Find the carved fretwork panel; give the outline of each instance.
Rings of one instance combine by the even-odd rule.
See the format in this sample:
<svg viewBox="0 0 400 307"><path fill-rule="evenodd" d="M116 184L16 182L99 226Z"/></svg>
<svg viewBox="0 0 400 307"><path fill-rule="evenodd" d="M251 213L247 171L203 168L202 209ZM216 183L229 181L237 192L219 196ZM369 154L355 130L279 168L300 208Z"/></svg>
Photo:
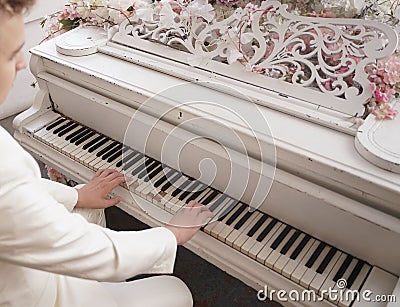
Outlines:
<svg viewBox="0 0 400 307"><path fill-rule="evenodd" d="M260 7L248 6L236 9L232 15L224 20L208 22L201 18L193 18L187 19L171 10L168 20L155 13L151 22L138 19L125 20L119 27L119 32L112 38L113 42L130 46L219 74L237 79L317 105L351 115L362 115L365 104L372 95L367 73L369 66L378 60L392 54L397 46L397 34L389 27L381 23L365 20L303 17L288 13L285 6L276 1L263 1Z"/></svg>

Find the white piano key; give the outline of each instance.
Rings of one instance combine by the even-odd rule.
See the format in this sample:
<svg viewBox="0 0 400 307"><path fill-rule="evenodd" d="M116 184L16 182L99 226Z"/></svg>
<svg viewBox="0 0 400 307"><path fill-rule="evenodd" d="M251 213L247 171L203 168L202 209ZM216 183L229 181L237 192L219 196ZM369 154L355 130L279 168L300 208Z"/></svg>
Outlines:
<svg viewBox="0 0 400 307"><path fill-rule="evenodd" d="M70 141L65 139L65 138L68 134L61 137L58 140L54 141L52 145L56 148L58 149L56 150L62 151L61 149L71 144ZM73 132L81 128L81 127L77 126L79 127L77 127L70 132Z"/></svg>
<svg viewBox="0 0 400 307"><path fill-rule="evenodd" d="M309 251L310 249L316 241L314 241L316 240L311 238L305 245L301 251L298 255L296 259L293 259L289 258L289 260L285 266L282 271L282 274L286 277L290 279L291 276L299 264L305 257Z"/></svg>
<svg viewBox="0 0 400 307"><path fill-rule="evenodd" d="M169 182L170 181L174 181L174 180L178 181L182 176L179 172L175 172L171 174L173 175L168 175L168 177L162 184L157 187L156 188L155 192L158 191L158 193L154 193L152 197L152 202L158 206L163 209L165 204L171 196L168 192L173 190L175 189L174 185L169 186L167 189L163 190L165 184Z"/></svg>
<svg viewBox="0 0 400 307"><path fill-rule="evenodd" d="M213 191L214 190L209 187L205 188L207 189L204 189L202 193L196 198L193 200L199 203L201 203L201 201L205 199L211 194L212 194Z"/></svg>
<svg viewBox="0 0 400 307"><path fill-rule="evenodd" d="M300 234L297 238L293 243L291 247L290 247L285 255L283 255L281 254L275 263L274 262L273 269L276 271L281 274L283 269L289 261L290 260L290 256L294 251L304 237L305 235L302 233L300 233Z"/></svg>
<svg viewBox="0 0 400 307"><path fill-rule="evenodd" d="M211 234L211 232L213 229L214 227L223 222L217 221L210 223L204 228L204 230L207 234ZM232 199L228 197L227 197L221 202L220 206L221 208L225 208L231 204Z"/></svg>
<svg viewBox="0 0 400 307"><path fill-rule="evenodd" d="M144 163L148 158L144 157L146 156L141 156L141 158L139 159L127 169L125 170L123 170L124 175L130 178L133 178L132 171L133 171L138 167Z"/></svg>
<svg viewBox="0 0 400 307"><path fill-rule="evenodd" d="M233 229L233 225L237 223L248 211L248 207L247 207L239 214L231 224L232 225L224 225L226 226L222 229L220 231L217 235L218 239L225 242L226 237L231 233L234 228Z"/></svg>
<svg viewBox="0 0 400 307"><path fill-rule="evenodd" d="M297 283L300 283L301 278L307 269L307 268L305 265L314 252L315 250L318 246L320 242L316 240L314 240L314 242L307 253L303 258L298 264L298 265L291 275L290 279Z"/></svg>
<svg viewBox="0 0 400 307"><path fill-rule="evenodd" d="M325 246L323 250L314 263L311 267L306 270L301 278L300 283L303 287L308 288L315 276L316 276L317 272L316 272L321 263L331 248L330 246Z"/></svg>
<svg viewBox="0 0 400 307"><path fill-rule="evenodd" d="M261 241L255 240L255 242L252 246L248 252L248 255L252 258L257 260L257 256L259 253L265 246L270 240L272 236L274 236L276 232L280 229L283 224L273 219L272 220L271 222L275 223L275 224L270 230L268 233Z"/></svg>
<svg viewBox="0 0 400 307"><path fill-rule="evenodd" d="M273 269L274 267L274 265L281 255L280 251L287 242L295 232L296 231L295 229L291 229L284 239L282 241L274 251L273 249L267 259L266 257L265 264L266 266Z"/></svg>
<svg viewBox="0 0 400 307"><path fill-rule="evenodd" d="M143 184L139 185L142 187L140 189L138 186L136 190L140 193L140 196L145 199L148 193L147 191L150 191L153 187L153 180L158 180L161 176L162 178L163 174L162 172L158 172L152 180L144 181L143 180ZM149 173L152 174L152 172Z"/></svg>
<svg viewBox="0 0 400 307"><path fill-rule="evenodd" d="M111 140L107 140L106 142L91 152L89 152L84 156L82 158L83 164L88 167L90 167L90 163L92 163L95 159L99 158L96 155L97 153L107 146L113 142Z"/></svg>
<svg viewBox="0 0 400 307"><path fill-rule="evenodd" d="M58 119L50 123L38 131L34 133L34 136L40 139L43 139L44 136L50 133L53 134L53 131L59 127L63 124L67 123L66 122L65 120L59 123L50 129L48 131L47 127L51 126L54 123L58 121Z"/></svg>
<svg viewBox="0 0 400 307"><path fill-rule="evenodd" d="M351 300L352 296L350 296L348 292L353 291L359 291L362 285L367 277L369 273L371 268L369 265L365 264L364 265L361 270L357 277L354 281L350 288L351 289L346 289L344 292L344 299L348 298L350 300L345 300L339 301L339 306L344 307L350 306L352 302Z"/></svg>
<svg viewBox="0 0 400 307"><path fill-rule="evenodd" d="M343 263L345 260L348 254L342 253L339 258L335 265L331 271L326 278L319 290L320 291L318 292L326 298L328 298L328 291L329 289L333 289L336 283L333 280L333 279L340 267Z"/></svg>
<svg viewBox="0 0 400 307"><path fill-rule="evenodd" d="M343 275L339 280L347 281L348 278L355 267L358 261L356 258L353 258L351 262ZM344 296L345 295L343 295L346 289L345 287L341 287L339 283L337 281L333 289L339 293L343 293L342 294L338 296L338 300L334 301L334 303L339 304L340 300L340 298ZM344 300L343 302L344 306L346 303ZM350 303L352 302L347 302Z"/></svg>
<svg viewBox="0 0 400 307"><path fill-rule="evenodd" d="M248 232L254 227L264 214L257 212L259 213L255 219L250 223L248 228L246 230L239 234L239 235L235 240L232 245L233 248L239 251L243 245L250 237L248 236ZM260 225L260 228L263 227L264 223Z"/></svg>
<svg viewBox="0 0 400 307"><path fill-rule="evenodd" d="M226 214L222 220L211 229L210 233L213 237L218 238L218 234L221 230L221 229L225 227L225 224L228 219L240 208L240 205L235 205L237 206L231 209L228 214ZM228 208L234 204L235 204L236 200L229 198L228 202L226 203L224 207L227 208Z"/></svg>
<svg viewBox="0 0 400 307"><path fill-rule="evenodd" d="M234 228L225 241L229 246L233 247L234 244L241 234L247 234L247 233L262 215L261 213L256 211L252 214L244 224L238 229Z"/></svg>
<svg viewBox="0 0 400 307"><path fill-rule="evenodd" d="M35 133L34 132L34 137L39 138L37 139L43 140L47 134L52 134L52 131L56 128L54 128L50 130L46 130L46 127L43 128Z"/></svg>
<svg viewBox="0 0 400 307"><path fill-rule="evenodd" d="M107 153L109 151L116 147L115 142L116 141L111 140L110 143L107 142L108 145L103 147L101 150L97 151L96 156L96 159L95 159L89 163L89 166L95 169L98 169L102 167L102 165L106 163L106 160L104 160L103 155ZM98 156L97 155L99 153L104 149L106 149L107 147L108 149Z"/></svg>
<svg viewBox="0 0 400 307"><path fill-rule="evenodd" d="M164 166L162 172L160 172L162 178L163 178L165 174L167 176L163 183L162 183L156 187L155 185L147 194L147 200L151 201L154 204L158 206L160 205L161 200L162 196L160 195L161 191L162 185L166 183L168 179L166 178L174 174L170 168L166 166ZM157 182L157 181L156 179L154 182L154 186Z"/></svg>
<svg viewBox="0 0 400 307"><path fill-rule="evenodd" d="M240 251L245 254L248 255L250 250L256 242L259 242L256 239L262 232L273 220L271 217L268 217L267 219L260 228L256 231L252 237L248 238L247 239L240 247Z"/></svg>
<svg viewBox="0 0 400 307"><path fill-rule="evenodd" d="M146 157L144 155L137 153L131 160L124 165L123 172L126 176L131 176L131 172L144 162L146 159ZM135 160L137 162L134 162ZM132 164L133 161L134 163Z"/></svg>
<svg viewBox="0 0 400 307"><path fill-rule="evenodd" d="M142 196L147 199L148 194L153 191L154 191L155 187L154 188L154 183L158 180L164 176L164 175L163 171L161 171L151 179L148 181L148 185L147 186L142 192Z"/></svg>
<svg viewBox="0 0 400 307"><path fill-rule="evenodd" d="M325 281L326 280L342 254L341 252L337 251L330 261L322 274L318 274L318 272L316 275L309 286L309 289L313 290L319 293L320 289Z"/></svg>
<svg viewBox="0 0 400 307"><path fill-rule="evenodd" d="M269 232L262 242L265 244L260 244L261 248L257 248L257 242L256 245L251 248L249 255L254 258L259 262L263 263L264 264L266 259L269 255L272 250L270 246L272 243L279 235L284 229L286 225L285 225L281 223L277 223L274 227L271 232ZM274 228L276 228L275 232ZM267 240L265 239L268 238Z"/></svg>
<svg viewBox="0 0 400 307"><path fill-rule="evenodd" d="M165 192L165 196L161 199L161 204L165 207L166 203L167 205L169 201L172 197L171 193L175 190L184 182L188 179L186 178L188 177L182 176L178 173L176 173L178 174L172 178L171 179L171 180L176 178L177 175L178 176L180 178L177 180L172 184L163 192Z"/></svg>
<svg viewBox="0 0 400 307"><path fill-rule="evenodd" d="M199 185L199 182L195 181L194 181L190 183L183 188L182 192L181 192L175 196L173 196L169 199L168 203L165 204L165 210L167 210L169 212L174 213L178 211L184 204L184 202L180 200L179 199L179 198L181 194L186 192L186 190L190 190L194 188ZM187 197L189 196L188 194Z"/></svg>
<svg viewBox="0 0 400 307"><path fill-rule="evenodd" d="M89 138L84 142L79 145L73 144L71 144L63 148L63 152L64 152L68 155L72 156L75 160L80 161L82 161L82 159L81 159L83 155L88 154L88 149L90 148L83 149L84 146L95 139L100 135L96 134L95 135Z"/></svg>

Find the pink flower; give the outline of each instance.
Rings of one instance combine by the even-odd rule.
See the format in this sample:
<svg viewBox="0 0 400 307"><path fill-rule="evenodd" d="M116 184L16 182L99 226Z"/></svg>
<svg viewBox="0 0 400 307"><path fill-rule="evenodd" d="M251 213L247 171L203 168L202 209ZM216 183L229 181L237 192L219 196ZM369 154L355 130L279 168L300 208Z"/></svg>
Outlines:
<svg viewBox="0 0 400 307"><path fill-rule="evenodd" d="M386 93L381 92L380 88L377 87L373 92L373 96L378 104L383 103L385 103L389 101L389 99Z"/></svg>
<svg viewBox="0 0 400 307"><path fill-rule="evenodd" d="M396 55L392 55L387 61L379 60L377 64L377 74L381 76L386 84L395 85L399 82L400 82L400 57Z"/></svg>
<svg viewBox="0 0 400 307"><path fill-rule="evenodd" d="M397 113L397 111L392 109L392 107L388 104L385 103L376 107L375 108L372 112L376 117L376 118L380 120L385 119L393 119L396 117Z"/></svg>

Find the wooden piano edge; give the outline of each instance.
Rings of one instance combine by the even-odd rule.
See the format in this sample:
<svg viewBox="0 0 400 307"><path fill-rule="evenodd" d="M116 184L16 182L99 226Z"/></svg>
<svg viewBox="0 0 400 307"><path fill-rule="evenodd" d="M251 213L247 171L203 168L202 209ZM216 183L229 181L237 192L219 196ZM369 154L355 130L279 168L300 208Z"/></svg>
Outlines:
<svg viewBox="0 0 400 307"><path fill-rule="evenodd" d="M269 290L273 290L277 291L282 290L289 292L293 290L299 293L305 289L301 286L282 276L243 254L203 232L199 232L192 240L185 244L185 247L214 265L218 267L232 276L240 280L257 291L263 289L266 284ZM82 165L67 157L60 158L61 154L50 147L16 130L14 137L37 159L59 170L68 172L68 176L72 179L78 182L86 182L93 176L94 172ZM162 223L145 212L133 199L129 192L125 189L121 187L117 187L114 192L122 197L122 201L117 206L129 214L152 227L160 226ZM330 302L325 300L320 302L278 302L286 306L336 306ZM377 293L382 290L386 293L396 293L399 300L399 280L394 281L387 282L385 289L379 289ZM147 201L143 200L148 203L151 210L155 210L162 214L170 214ZM386 272L376 267L372 267L376 272L388 275ZM370 306L387 306L380 304L367 305ZM369 276L366 282L369 282Z"/></svg>

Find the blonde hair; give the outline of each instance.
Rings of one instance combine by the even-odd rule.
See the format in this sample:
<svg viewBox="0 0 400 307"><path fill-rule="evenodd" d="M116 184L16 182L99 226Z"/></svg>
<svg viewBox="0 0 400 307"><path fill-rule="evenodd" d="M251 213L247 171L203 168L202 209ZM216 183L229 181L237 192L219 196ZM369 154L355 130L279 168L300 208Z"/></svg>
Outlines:
<svg viewBox="0 0 400 307"><path fill-rule="evenodd" d="M31 7L35 2L35 0L0 0L0 13L5 12L11 15L23 13L22 12Z"/></svg>

